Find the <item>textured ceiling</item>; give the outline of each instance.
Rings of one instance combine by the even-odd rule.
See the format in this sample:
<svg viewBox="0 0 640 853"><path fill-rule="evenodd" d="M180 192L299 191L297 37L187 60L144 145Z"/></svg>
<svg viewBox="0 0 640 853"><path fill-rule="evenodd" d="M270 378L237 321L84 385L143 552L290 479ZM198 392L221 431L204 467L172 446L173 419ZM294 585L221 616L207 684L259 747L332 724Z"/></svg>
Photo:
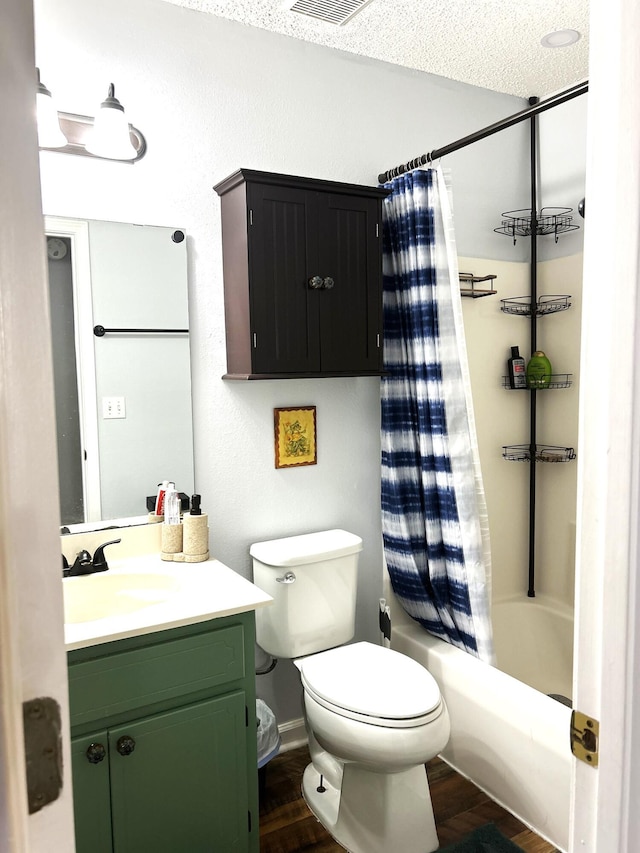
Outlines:
<svg viewBox="0 0 640 853"><path fill-rule="evenodd" d="M311 42L476 85L499 92L526 97L533 95L542 97L588 77L588 0L427 0L373 0L344 25L339 26L291 12L288 0L167 0L178 5ZM562 29L576 29L582 37L575 45L557 49L544 48L539 41L545 34Z"/></svg>

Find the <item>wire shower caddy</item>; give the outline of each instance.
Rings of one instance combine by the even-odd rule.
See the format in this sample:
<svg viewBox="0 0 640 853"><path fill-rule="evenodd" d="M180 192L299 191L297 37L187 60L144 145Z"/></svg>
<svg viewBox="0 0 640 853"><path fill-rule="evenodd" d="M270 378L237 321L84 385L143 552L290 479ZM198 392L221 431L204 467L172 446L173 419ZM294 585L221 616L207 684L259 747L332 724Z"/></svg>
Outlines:
<svg viewBox="0 0 640 853"><path fill-rule="evenodd" d="M544 207L534 216L531 209L523 209L504 212L501 215L503 219L500 227L494 229L495 232L512 237L515 245L518 236L530 237L533 232L533 225L535 220L535 234L541 236L553 234L557 243L559 234L580 229L578 225L571 224L573 217L569 215L573 209L568 207Z"/></svg>

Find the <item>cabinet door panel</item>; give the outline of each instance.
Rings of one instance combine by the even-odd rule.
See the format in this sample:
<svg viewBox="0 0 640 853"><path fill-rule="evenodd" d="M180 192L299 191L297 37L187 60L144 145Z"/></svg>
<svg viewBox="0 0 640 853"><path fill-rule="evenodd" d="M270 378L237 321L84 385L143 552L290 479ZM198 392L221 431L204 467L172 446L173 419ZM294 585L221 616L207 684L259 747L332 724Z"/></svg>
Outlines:
<svg viewBox="0 0 640 853"><path fill-rule="evenodd" d="M218 853L245 853L248 849L248 797L246 773L246 725L244 692L239 691L216 699L209 700L111 729L109 735L114 853ZM133 738L136 746L131 754L124 756L118 752L118 741L123 737Z"/></svg>
<svg viewBox="0 0 640 853"><path fill-rule="evenodd" d="M76 848L77 853L112 853L112 845L108 743L107 730L71 739L71 750ZM105 758L96 763L91 763L87 757L87 751L92 744L99 744L105 747Z"/></svg>
<svg viewBox="0 0 640 853"><path fill-rule="evenodd" d="M333 288L320 290L320 322L322 333L322 347L321 366L323 372L379 371L381 367L381 303L379 239L377 232L378 201L374 199L323 193L320 215L319 239L323 277L330 277L334 280Z"/></svg>
<svg viewBox="0 0 640 853"><path fill-rule="evenodd" d="M267 373L310 372L319 370L318 293L308 287L308 279L314 272L316 261L314 207L308 203L309 193L300 189L257 184L249 186L250 226L249 255L251 286L251 328L254 339L254 371Z"/></svg>

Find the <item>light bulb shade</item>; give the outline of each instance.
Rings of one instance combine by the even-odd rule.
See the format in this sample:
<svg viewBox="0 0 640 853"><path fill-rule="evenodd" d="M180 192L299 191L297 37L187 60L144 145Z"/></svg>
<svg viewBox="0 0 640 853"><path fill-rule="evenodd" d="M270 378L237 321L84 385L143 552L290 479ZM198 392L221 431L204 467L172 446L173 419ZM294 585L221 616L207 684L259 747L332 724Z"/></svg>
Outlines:
<svg viewBox="0 0 640 853"><path fill-rule="evenodd" d="M114 88L112 83L109 88L109 93L94 120L94 124L85 144L86 150L95 155L109 159L126 160L132 160L136 158L138 153L131 140L129 126L122 106L114 96Z"/></svg>
<svg viewBox="0 0 640 853"><path fill-rule="evenodd" d="M67 145L67 140L60 127L59 118L51 93L40 81L40 74L38 68L38 84L36 100L38 137L39 146L43 148L60 148Z"/></svg>

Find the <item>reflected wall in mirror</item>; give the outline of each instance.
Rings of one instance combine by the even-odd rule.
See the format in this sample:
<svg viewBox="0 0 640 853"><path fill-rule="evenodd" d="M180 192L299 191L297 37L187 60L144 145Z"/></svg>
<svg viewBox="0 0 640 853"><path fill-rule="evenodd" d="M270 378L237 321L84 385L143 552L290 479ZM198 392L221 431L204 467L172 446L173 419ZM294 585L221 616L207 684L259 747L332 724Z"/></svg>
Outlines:
<svg viewBox="0 0 640 853"><path fill-rule="evenodd" d="M191 494L194 489L190 357L187 291L187 250L184 230L166 227L45 217L51 312L62 526L147 515L146 498L155 494L159 481L173 479L179 491ZM108 330L101 337L93 333L96 325Z"/></svg>

